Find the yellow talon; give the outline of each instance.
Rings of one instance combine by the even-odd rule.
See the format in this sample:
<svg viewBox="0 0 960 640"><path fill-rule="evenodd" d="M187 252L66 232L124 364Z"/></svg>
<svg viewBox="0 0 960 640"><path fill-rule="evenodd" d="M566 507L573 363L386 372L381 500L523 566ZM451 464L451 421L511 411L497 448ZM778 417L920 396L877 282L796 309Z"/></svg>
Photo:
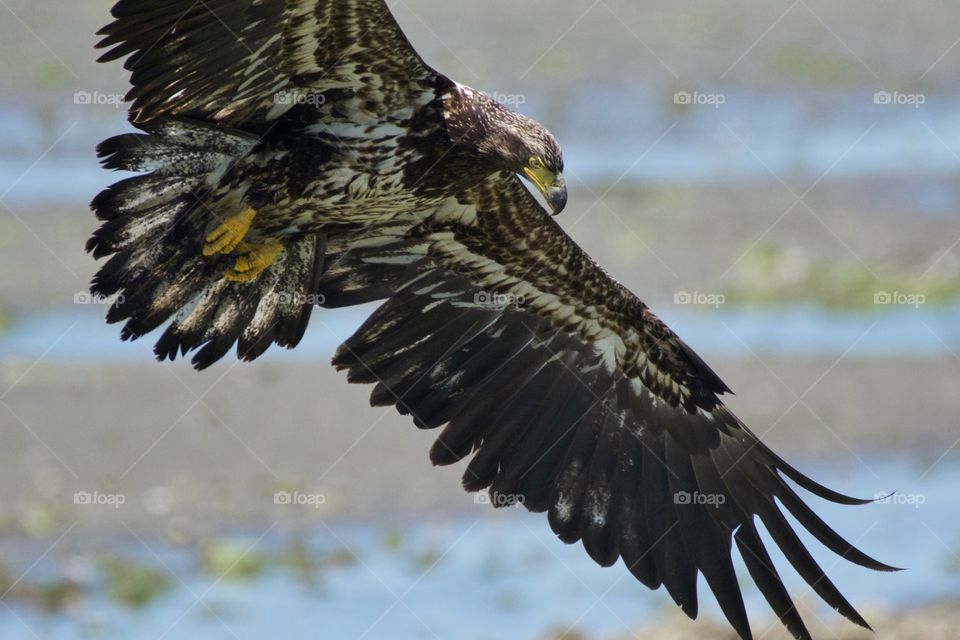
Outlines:
<svg viewBox="0 0 960 640"><path fill-rule="evenodd" d="M250 282L257 278L261 273L272 265L283 250L283 244L276 238L260 244L240 243L236 248L237 257L233 268L228 270L224 274L224 279L233 282Z"/></svg>
<svg viewBox="0 0 960 640"><path fill-rule="evenodd" d="M256 214L255 209L248 208L239 213L227 219L211 233L206 238L206 243L203 248L203 256L210 256L217 253L228 254L235 250L246 235Z"/></svg>

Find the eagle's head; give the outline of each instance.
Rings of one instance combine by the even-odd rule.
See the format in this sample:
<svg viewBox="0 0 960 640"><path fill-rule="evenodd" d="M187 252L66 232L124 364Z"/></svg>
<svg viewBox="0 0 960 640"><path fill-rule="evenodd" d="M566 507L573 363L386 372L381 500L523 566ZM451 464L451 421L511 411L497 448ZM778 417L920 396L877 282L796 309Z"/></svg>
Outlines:
<svg viewBox="0 0 960 640"><path fill-rule="evenodd" d="M550 206L554 215L558 214L565 208L567 201L567 189L563 174L563 156L558 142L548 130L535 121L518 114L511 113L518 121L519 126L508 127L500 136L493 138L497 143L494 149L497 157L503 164L503 168L511 170L524 177L539 190Z"/></svg>
<svg viewBox="0 0 960 640"><path fill-rule="evenodd" d="M487 94L461 86L455 98L447 103L444 114L451 137L460 145L471 147L491 173L507 170L527 179L543 195L555 216L563 210L567 201L567 191L563 173L563 157L559 143L547 129L532 119L512 111Z"/></svg>

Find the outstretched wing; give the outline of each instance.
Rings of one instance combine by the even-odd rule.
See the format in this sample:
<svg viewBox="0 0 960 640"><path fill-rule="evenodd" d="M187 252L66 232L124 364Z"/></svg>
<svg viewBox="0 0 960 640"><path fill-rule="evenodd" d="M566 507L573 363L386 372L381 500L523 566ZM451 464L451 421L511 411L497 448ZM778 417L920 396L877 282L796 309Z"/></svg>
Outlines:
<svg viewBox="0 0 960 640"><path fill-rule="evenodd" d="M104 37L97 46L110 48L99 60L108 61L129 55L124 67L131 71L131 117L139 122L161 115L180 115L255 130L299 104L340 104L354 120L391 113L401 106L416 102L439 76L423 62L407 40L383 0L120 0L111 11L116 20L99 31Z"/></svg>
<svg viewBox="0 0 960 640"><path fill-rule="evenodd" d="M411 232L383 230L330 269L323 284L332 307L383 285L383 265L409 264L406 283L338 350L333 362L355 382L377 383L370 402L375 405L394 405L422 428L443 428L430 453L434 464L448 465L473 454L462 480L467 491L490 489L494 505L521 502L533 512L548 512L551 528L568 544L580 540L596 563L612 566L620 557L638 580L652 589L662 585L691 618L697 614L696 576L702 573L734 629L745 639L751 633L730 555L734 540L752 577L779 618L798 639L810 637L759 536L755 523L758 518L798 573L832 607L857 624L868 626L809 554L781 512L775 499L824 545L850 561L877 570L893 569L861 553L823 522L784 480L785 476L819 497L845 505L865 502L838 494L806 477L772 452L724 406L717 396L728 390L716 374L638 299L601 270L554 222L513 175L503 174L448 202Z"/></svg>

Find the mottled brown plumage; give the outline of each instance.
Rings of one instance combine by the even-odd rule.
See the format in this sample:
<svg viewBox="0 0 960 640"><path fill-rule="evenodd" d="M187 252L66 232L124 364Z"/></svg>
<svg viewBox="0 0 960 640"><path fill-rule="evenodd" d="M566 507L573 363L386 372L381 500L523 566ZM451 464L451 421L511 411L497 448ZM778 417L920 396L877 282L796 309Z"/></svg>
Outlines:
<svg viewBox="0 0 960 640"><path fill-rule="evenodd" d="M386 300L333 357L351 382L376 384L370 401L411 415L417 427L442 429L429 455L435 464L452 464L472 455L462 481L469 491L490 490L497 504L522 502L530 511L547 512L551 528L566 542L582 541L587 553L602 566L621 560L650 589L662 585L689 616L697 616L696 576L702 574L737 633L747 639L750 629L730 555L734 540L753 580L794 637L810 637L754 526L758 518L795 569L827 603L858 624L867 625L827 578L783 517L782 507L831 551L868 568L892 569L859 552L817 517L784 480L843 505L863 503L820 486L778 457L727 409L719 396L730 391L715 373L634 295L610 277L565 234L519 179L527 178L557 214L566 203L561 147L545 127L430 69L409 44L382 0L120 0L103 32L104 60L123 58L132 78L130 119L143 133L110 138L99 149L105 167L143 173L107 188L92 203L103 224L87 245L96 257L110 257L92 284L96 294L123 293L107 320L125 322L123 338L135 339L166 324L154 350L159 358L191 353L198 369L212 365L236 345L238 357L252 361L274 343L293 348L304 335L313 306L336 307Z"/></svg>

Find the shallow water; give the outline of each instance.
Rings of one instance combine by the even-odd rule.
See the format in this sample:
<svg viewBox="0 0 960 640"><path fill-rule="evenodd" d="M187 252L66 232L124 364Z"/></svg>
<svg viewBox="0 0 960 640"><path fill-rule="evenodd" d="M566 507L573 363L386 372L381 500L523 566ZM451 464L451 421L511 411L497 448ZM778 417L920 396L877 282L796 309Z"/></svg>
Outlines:
<svg viewBox="0 0 960 640"><path fill-rule="evenodd" d="M749 356L753 353L774 355L837 356L848 352L855 357L936 356L960 351L960 307L960 303L941 307L890 307L881 312L831 310L813 306L778 307L754 309L723 307L717 310L690 311L671 304L653 308L684 340L704 355ZM39 358L53 362L126 363L150 362L152 344L159 335L158 331L133 344L120 342L120 325L106 325L103 318L107 308L101 305L78 305L64 310L17 318L6 332L0 335L0 361L14 359L33 361ZM331 310L315 309L303 342L294 350L271 349L263 359L278 361L327 361L336 347L353 333L376 306L364 305L354 308Z"/></svg>
<svg viewBox="0 0 960 640"><path fill-rule="evenodd" d="M553 537L543 517L514 508L491 512L487 506L476 506L475 512L448 518L418 518L413 522L364 522L318 521L306 543L316 557L350 550L358 561L307 572L306 580L276 565L251 581L219 580L195 569L192 552L147 539L148 551L129 535L108 541L112 552L175 573L174 588L141 611L133 611L111 601L95 572L79 570L76 555L52 553L31 570L31 576L80 575L87 605L64 614L44 615L14 602L12 611L0 612L0 638L30 638L25 623L41 637L73 638L383 638L533 638L553 628L574 626L601 637L649 624L672 604L664 592L651 593L634 581L621 564L607 570L594 566L580 547L563 545ZM859 507L840 507L810 500L822 516L843 535L876 558L910 569L899 573L875 573L839 560L805 535L804 540L838 587L859 607L906 607L960 594L957 552L960 532L955 506L955 489L960 481L960 462L954 457L939 462L870 457L844 465L799 465L819 480L854 495L869 497L898 488L897 503L880 503ZM277 552L289 543L289 535L264 524L234 535L243 548L256 544L257 552ZM792 594L812 603L809 591L777 552L770 552ZM744 581L744 594L755 625L765 618L766 608L761 595ZM25 569L36 555L8 542L2 549L3 560ZM701 612L719 616L717 607L701 583ZM829 621L836 614L815 606L816 614ZM199 596L217 615L195 602ZM39 552L47 545L35 542Z"/></svg>
<svg viewBox="0 0 960 640"><path fill-rule="evenodd" d="M872 92L849 89L798 98L787 92L730 91L723 93L724 103L718 108L706 105L678 108L669 97L640 89L583 88L565 97L562 113L554 113L545 98L531 97L521 110L544 121L563 143L566 169L572 186L622 180L626 183L673 182L683 183L785 178L791 175L849 177L892 175L919 179L911 199L923 210L940 211L955 205L960 188L945 194L942 187L929 187L924 178L958 170L960 115L956 111L957 96L930 94L922 108L874 104ZM107 106L68 105L52 115L9 106L0 110L0 129L8 143L0 154L0 191L5 202L15 209L50 201L86 203L115 177L99 169L93 150L101 139L133 130L124 119L124 111ZM604 118L597 118L597 104L603 104Z"/></svg>

